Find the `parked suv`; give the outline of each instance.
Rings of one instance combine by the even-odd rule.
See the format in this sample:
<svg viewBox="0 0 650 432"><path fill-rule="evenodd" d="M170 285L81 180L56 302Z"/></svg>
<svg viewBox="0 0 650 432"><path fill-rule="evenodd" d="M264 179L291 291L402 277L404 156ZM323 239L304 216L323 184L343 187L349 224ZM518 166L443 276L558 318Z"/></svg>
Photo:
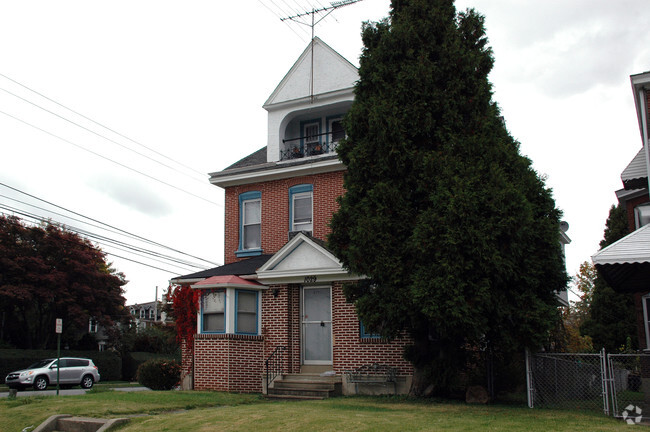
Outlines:
<svg viewBox="0 0 650 432"><path fill-rule="evenodd" d="M44 390L51 385L56 385L57 381L57 358L40 360L25 369L9 373L5 379L5 383L9 388L20 389L32 386L35 390ZM60 386L67 386L80 385L83 389L88 389L92 388L93 384L100 381L100 375L98 369L94 364L92 360L83 358L67 358L60 358L59 370Z"/></svg>

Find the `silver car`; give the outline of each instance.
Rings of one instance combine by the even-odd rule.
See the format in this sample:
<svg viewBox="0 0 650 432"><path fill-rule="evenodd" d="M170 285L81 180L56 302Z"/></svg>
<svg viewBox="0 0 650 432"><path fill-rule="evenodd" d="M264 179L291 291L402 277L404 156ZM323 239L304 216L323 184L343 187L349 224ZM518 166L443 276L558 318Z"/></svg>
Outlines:
<svg viewBox="0 0 650 432"><path fill-rule="evenodd" d="M57 358L51 358L42 360L31 365L27 368L19 371L10 372L5 379L5 383L9 388L16 389L22 389L30 386L37 390L44 390L51 385L56 385L57 381ZM97 366L95 366L92 360L83 358L70 358L60 358L59 370L60 386L69 386L80 385L83 389L88 389L92 388L93 384L100 381L100 375Z"/></svg>

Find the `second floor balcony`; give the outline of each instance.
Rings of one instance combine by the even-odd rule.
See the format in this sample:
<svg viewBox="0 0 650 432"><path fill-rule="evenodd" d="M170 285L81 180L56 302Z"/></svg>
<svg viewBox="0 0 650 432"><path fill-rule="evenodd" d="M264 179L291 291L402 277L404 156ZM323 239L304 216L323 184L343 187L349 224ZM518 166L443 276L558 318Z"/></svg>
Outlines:
<svg viewBox="0 0 650 432"><path fill-rule="evenodd" d="M335 153L338 143L343 136L336 135L334 131L320 134L293 138L283 140L280 152L280 160L288 160L321 155L331 153Z"/></svg>

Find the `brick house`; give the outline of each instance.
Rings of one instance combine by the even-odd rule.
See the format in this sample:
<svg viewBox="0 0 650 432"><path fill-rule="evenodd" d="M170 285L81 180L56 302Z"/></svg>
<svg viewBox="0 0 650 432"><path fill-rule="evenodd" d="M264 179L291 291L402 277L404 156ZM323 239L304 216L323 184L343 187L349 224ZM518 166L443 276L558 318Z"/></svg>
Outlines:
<svg viewBox="0 0 650 432"><path fill-rule="evenodd" d="M412 365L403 358L403 350L410 340L406 337L389 341L367 332L358 318L353 304L346 302L342 285L358 280L361 276L349 274L325 245L329 221L337 207L336 198L343 193L343 176L346 168L334 152L338 142L345 134L340 121L352 104L354 83L358 80L358 69L319 39L315 37L264 104L268 114L268 140L266 146L210 177L211 183L225 190L225 265L172 279L172 283L190 286L201 294L193 350L184 349L184 370L192 376L183 385L199 390L206 389L245 392L268 392L281 380L325 377L345 394L364 392L408 392L413 373ZM342 379L345 372L380 363L379 372L390 371L392 377L374 386ZM270 385L267 375L272 365L282 375Z"/></svg>
<svg viewBox="0 0 650 432"><path fill-rule="evenodd" d="M629 234L624 238L601 250L591 258L599 272L612 288L618 292L629 293L634 296L636 309L638 343L640 348L646 352L650 350L650 200L648 182L648 174L650 170L650 159L648 143L649 138L650 106L650 71L630 76L642 143L641 149L621 174L623 189L616 192L619 203L625 207L627 212ZM645 395L650 395L650 364L643 368L643 387Z"/></svg>

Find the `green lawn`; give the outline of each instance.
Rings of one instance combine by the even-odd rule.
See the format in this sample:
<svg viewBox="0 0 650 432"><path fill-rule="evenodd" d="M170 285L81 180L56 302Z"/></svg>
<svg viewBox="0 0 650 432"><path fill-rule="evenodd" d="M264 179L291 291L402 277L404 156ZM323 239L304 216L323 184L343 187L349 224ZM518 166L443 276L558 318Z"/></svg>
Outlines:
<svg viewBox="0 0 650 432"><path fill-rule="evenodd" d="M121 392L98 390L82 396L38 397L22 397L12 400L0 399L0 430L19 431L28 426L37 425L52 414L67 414L108 418L134 416L120 431L157 432L161 431L266 430L299 431L310 430L333 431L405 431L428 430L457 431L491 430L498 431L606 431L629 430L629 426L622 422L596 414L556 410L532 410L527 408L501 405L469 406L463 403L423 401L401 398L379 397L343 397L320 401L267 401L256 395L229 394L214 392Z"/></svg>

